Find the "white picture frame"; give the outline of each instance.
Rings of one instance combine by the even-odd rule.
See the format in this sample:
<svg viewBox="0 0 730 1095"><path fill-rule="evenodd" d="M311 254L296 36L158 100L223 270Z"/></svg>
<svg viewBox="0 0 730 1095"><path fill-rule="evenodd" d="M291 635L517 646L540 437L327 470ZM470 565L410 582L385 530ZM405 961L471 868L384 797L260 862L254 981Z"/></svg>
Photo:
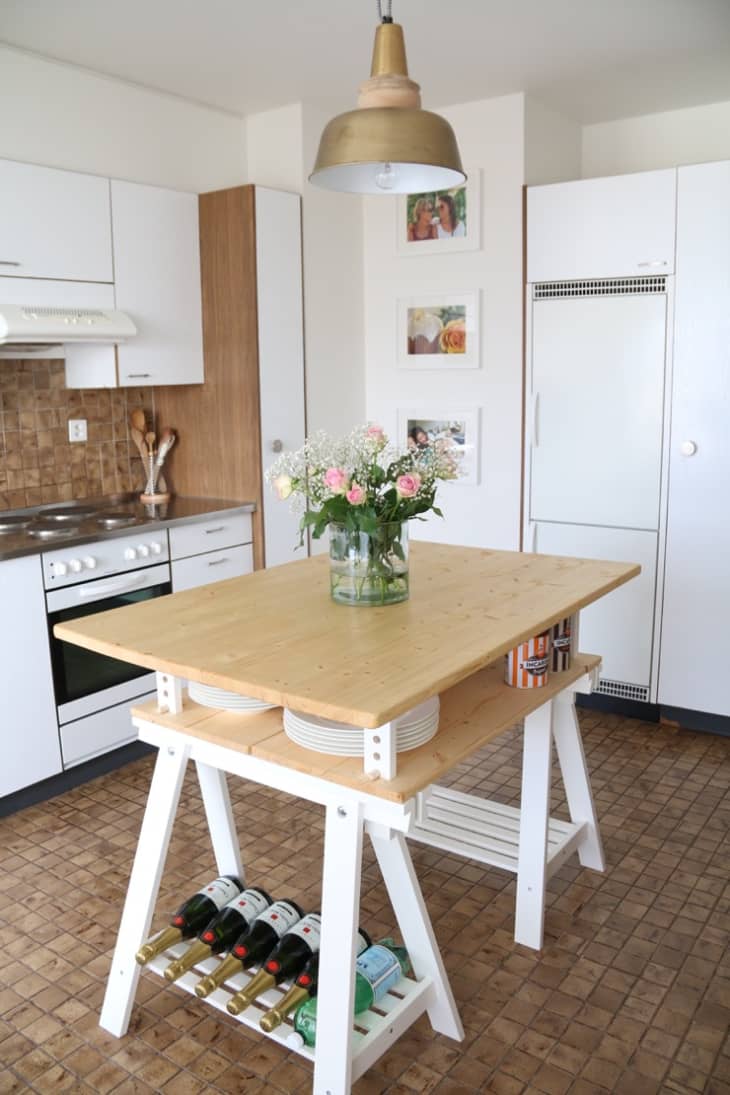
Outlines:
<svg viewBox="0 0 730 1095"><path fill-rule="evenodd" d="M461 186L438 191L402 195L398 201L396 220L396 254L404 256L418 256L477 250L481 249L481 170L476 168L467 172L467 181ZM415 217L417 202L431 202L431 228L437 238L421 238L416 234L427 226L428 220L424 209L419 217ZM448 204L455 211L457 223L454 234L442 236L440 205L444 209L444 215L448 217ZM414 225L413 230L409 232L409 225Z"/></svg>
<svg viewBox="0 0 730 1095"><path fill-rule="evenodd" d="M450 439L460 453L458 477L452 481L453 485L472 486L480 484L480 410L445 409L440 406L416 406L397 409L398 445L408 448L421 443L425 449L439 439ZM420 428L429 440L422 443L414 435L409 443L409 435Z"/></svg>
<svg viewBox="0 0 730 1095"><path fill-rule="evenodd" d="M475 290L461 293L426 293L411 297L398 299L396 303L397 366L411 370L440 369L448 372L459 369L476 369L480 367L480 292Z"/></svg>

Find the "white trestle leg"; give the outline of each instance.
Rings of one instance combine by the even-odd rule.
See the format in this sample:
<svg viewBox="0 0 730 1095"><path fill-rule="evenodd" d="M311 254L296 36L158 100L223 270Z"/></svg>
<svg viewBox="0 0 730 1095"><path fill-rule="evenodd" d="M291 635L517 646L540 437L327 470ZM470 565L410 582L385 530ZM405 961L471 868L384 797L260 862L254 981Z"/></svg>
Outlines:
<svg viewBox="0 0 730 1095"><path fill-rule="evenodd" d="M116 1037L126 1034L141 967L135 960L135 953L148 936L189 755L188 746L166 746L159 749L128 888L99 1024Z"/></svg>
<svg viewBox="0 0 730 1095"><path fill-rule="evenodd" d="M585 824L585 834L577 849L581 865L601 871L605 871L605 858L593 800L573 694L569 692L562 692L554 699L555 711L553 734L572 822Z"/></svg>
<svg viewBox="0 0 730 1095"><path fill-rule="evenodd" d="M404 835L385 826L368 822L367 828L406 949L410 957L416 978L429 977L433 984L433 995L427 1011L432 1026L436 1031L458 1040L463 1040L464 1032L423 897Z"/></svg>
<svg viewBox="0 0 730 1095"><path fill-rule="evenodd" d="M313 1091L314 1095L350 1095L352 1073L352 1036L354 1001L355 939L359 915L363 824L361 805L350 800L345 806L328 805L326 809L322 901L322 929L318 980L317 1031Z"/></svg>
<svg viewBox="0 0 730 1095"><path fill-rule="evenodd" d="M524 729L523 756L515 922L515 941L535 949L542 948L547 867L547 846L552 746L553 703L548 701L525 718Z"/></svg>
<svg viewBox="0 0 730 1095"><path fill-rule="evenodd" d="M196 760L196 768L208 826L219 875L235 875L243 879L244 875L238 840L230 800L226 772Z"/></svg>

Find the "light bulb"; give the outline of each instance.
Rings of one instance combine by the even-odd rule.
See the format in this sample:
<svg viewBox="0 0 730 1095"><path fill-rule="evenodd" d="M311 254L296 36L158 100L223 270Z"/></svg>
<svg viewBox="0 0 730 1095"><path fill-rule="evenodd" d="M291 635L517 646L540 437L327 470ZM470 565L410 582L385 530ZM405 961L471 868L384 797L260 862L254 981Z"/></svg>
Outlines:
<svg viewBox="0 0 730 1095"><path fill-rule="evenodd" d="M391 163L384 163L381 169L376 173L375 178L376 185L383 190L392 190L397 181L397 171Z"/></svg>

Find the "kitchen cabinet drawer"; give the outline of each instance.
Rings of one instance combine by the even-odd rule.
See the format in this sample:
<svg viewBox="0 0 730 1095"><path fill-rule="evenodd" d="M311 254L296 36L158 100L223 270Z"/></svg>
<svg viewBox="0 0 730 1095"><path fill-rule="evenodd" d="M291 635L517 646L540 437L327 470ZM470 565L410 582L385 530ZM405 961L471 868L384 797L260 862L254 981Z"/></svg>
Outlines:
<svg viewBox="0 0 730 1095"><path fill-rule="evenodd" d="M169 531L170 541L170 559L177 559L239 544L246 544L252 542L252 531L251 516L247 513L227 516L213 516L201 522L171 527Z"/></svg>
<svg viewBox="0 0 730 1095"><path fill-rule="evenodd" d="M202 309L197 195L162 188L112 180L111 195L116 307L129 313L137 327L137 336L118 348L119 386L163 385L201 383L204 379L202 336Z"/></svg>
<svg viewBox="0 0 730 1095"><path fill-rule="evenodd" d="M120 704L67 724L61 727L60 731L64 770L116 748L136 740L137 733L131 719L131 707L144 702L155 693L146 693L136 698L133 704Z"/></svg>
<svg viewBox="0 0 730 1095"><path fill-rule="evenodd" d="M253 554L251 544L244 544L179 560L173 562L171 567L173 592L189 589L230 578L241 576L253 572Z"/></svg>
<svg viewBox="0 0 730 1095"><path fill-rule="evenodd" d="M6 160L0 161L0 272L24 278L46 278L98 282L113 282L111 228L109 205L109 179Z"/></svg>
<svg viewBox="0 0 730 1095"><path fill-rule="evenodd" d="M527 196L527 282L574 280L673 273L675 245L676 170L671 169L603 178L582 180L528 188Z"/></svg>

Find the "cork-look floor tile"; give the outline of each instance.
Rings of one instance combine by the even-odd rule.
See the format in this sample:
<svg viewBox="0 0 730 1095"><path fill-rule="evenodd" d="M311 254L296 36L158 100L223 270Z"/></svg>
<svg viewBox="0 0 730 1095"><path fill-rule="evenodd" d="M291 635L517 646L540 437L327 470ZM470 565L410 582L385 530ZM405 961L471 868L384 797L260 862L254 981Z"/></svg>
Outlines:
<svg viewBox="0 0 730 1095"><path fill-rule="evenodd" d="M466 1095L473 1092L546 1095L730 1093L730 740L582 710L579 714L609 868L604 874L582 869L574 856L549 882L544 947L539 953L513 943L515 878L505 872L413 843L410 848L465 1027L462 1044L434 1034L423 1016L353 1089L356 1095ZM303 1093L311 1090L311 1069L304 1061L150 974L143 974L127 1037L118 1040L99 1028L97 1019L153 764L151 756L0 822L0 1095L13 1092L130 1093ZM319 902L323 824L320 807L232 778L231 791L249 882L315 910ZM215 872L199 791L192 770L186 780L157 908L155 926ZM519 804L521 739L513 730L460 766L445 783L509 804ZM360 922L375 938L395 931L391 910L370 848L365 849ZM554 815L568 816L557 770L552 793Z"/></svg>

